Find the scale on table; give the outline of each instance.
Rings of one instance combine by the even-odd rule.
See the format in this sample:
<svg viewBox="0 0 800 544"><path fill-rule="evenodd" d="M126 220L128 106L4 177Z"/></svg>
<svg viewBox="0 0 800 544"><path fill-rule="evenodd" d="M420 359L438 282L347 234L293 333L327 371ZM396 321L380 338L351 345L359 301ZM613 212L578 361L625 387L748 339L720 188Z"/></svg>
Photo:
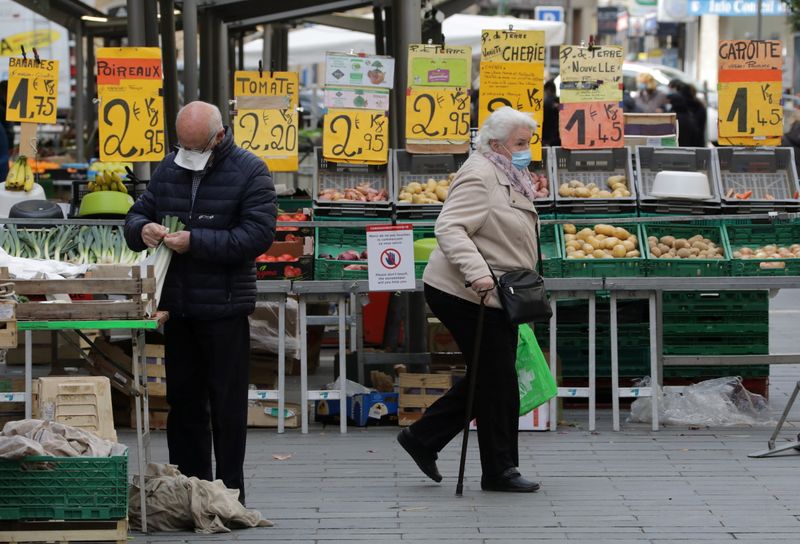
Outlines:
<svg viewBox="0 0 800 544"><path fill-rule="evenodd" d="M793 442L789 442L776 447L775 444L776 439L792 407L800 392L800 381L798 381L779 421L768 442L768 449L749 454L748 457L753 458L762 458L772 456L782 452L794 450L800 454L800 433L797 440Z"/></svg>

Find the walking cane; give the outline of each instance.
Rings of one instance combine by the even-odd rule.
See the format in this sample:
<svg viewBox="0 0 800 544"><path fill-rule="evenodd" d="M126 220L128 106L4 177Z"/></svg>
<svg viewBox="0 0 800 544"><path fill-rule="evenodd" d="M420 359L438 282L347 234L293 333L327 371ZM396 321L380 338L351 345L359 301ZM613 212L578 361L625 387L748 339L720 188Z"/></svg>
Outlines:
<svg viewBox="0 0 800 544"><path fill-rule="evenodd" d="M476 386L478 366L479 361L484 315L486 293L481 293L481 297L478 318L475 340L473 360L468 370L468 380L469 378L467 403L465 413L459 472L456 492L456 496L462 496L466 457L471 418Z"/></svg>

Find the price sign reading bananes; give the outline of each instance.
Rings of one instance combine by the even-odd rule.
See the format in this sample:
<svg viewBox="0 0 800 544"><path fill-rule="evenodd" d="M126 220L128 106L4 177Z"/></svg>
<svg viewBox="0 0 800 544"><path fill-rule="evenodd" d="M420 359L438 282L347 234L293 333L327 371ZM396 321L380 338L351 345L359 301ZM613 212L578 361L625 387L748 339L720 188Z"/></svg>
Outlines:
<svg viewBox="0 0 800 544"><path fill-rule="evenodd" d="M55 60L41 60L16 58L12 57L9 61L9 72L6 116L8 121L35 123L55 123L56 119L58 84L58 70L59 62Z"/></svg>
<svg viewBox="0 0 800 544"><path fill-rule="evenodd" d="M99 48L97 55L97 74L98 94L100 103L98 115L100 140L99 145L100 159L104 161L160 161L165 155L161 52L159 48L132 47L128 48Z"/></svg>
<svg viewBox="0 0 800 544"><path fill-rule="evenodd" d="M469 141L470 127L470 95L463 89L426 87L411 87L406 99L406 140L415 142L438 141L465 142Z"/></svg>
<svg viewBox="0 0 800 544"><path fill-rule="evenodd" d="M324 117L323 138L323 155L326 160L337 162L346 162L366 164L384 164L388 162L388 129L389 121L385 112L372 110L346 109L330 109Z"/></svg>
<svg viewBox="0 0 800 544"><path fill-rule="evenodd" d="M748 145L767 145L767 141L773 141L783 134L783 109L781 105L782 83L782 49L781 42L776 40L727 40L719 43L719 83L718 87L719 115L719 134L721 143L726 144L732 142Z"/></svg>
<svg viewBox="0 0 800 544"><path fill-rule="evenodd" d="M622 147L624 143L623 134L623 111L619 106L618 102L590 102L586 103L572 103L562 104L559 115L560 133L562 146L568 149L582 149Z"/></svg>
<svg viewBox="0 0 800 544"><path fill-rule="evenodd" d="M234 79L234 93L237 103L237 116L234 122L234 137L236 144L265 160L271 171L278 172L296 171L298 167L298 100L299 81L297 72L278 72L268 73L253 71L236 71Z"/></svg>

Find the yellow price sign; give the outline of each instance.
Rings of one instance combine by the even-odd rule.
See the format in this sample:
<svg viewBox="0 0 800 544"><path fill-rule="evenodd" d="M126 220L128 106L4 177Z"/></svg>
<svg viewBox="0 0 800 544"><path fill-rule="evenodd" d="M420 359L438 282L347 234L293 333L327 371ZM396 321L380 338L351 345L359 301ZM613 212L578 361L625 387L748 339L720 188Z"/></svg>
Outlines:
<svg viewBox="0 0 800 544"><path fill-rule="evenodd" d="M479 121L481 125L490 114L497 109L506 106L532 115L537 124L537 129L531 140L531 151L533 160L537 161L541 160L541 140L543 116L543 64L537 63L481 62L480 67L481 87L479 95Z"/></svg>
<svg viewBox="0 0 800 544"><path fill-rule="evenodd" d="M259 109L257 110L239 110L234 125L234 133L235 143L241 147L264 159L267 163L271 171L296 171L298 167L298 115L295 109Z"/></svg>
<svg viewBox="0 0 800 544"><path fill-rule="evenodd" d="M55 123L56 119L58 84L58 70L59 62L55 60L42 60L26 59L11 57L9 61L8 92L6 116L9 121L33 123Z"/></svg>
<svg viewBox="0 0 800 544"><path fill-rule="evenodd" d="M326 160L337 162L343 162L367 164L384 164L388 162L388 155L389 135L388 131L389 121L385 112L370 110L346 109L329 109L325 116L323 130L323 155Z"/></svg>
<svg viewBox="0 0 800 544"><path fill-rule="evenodd" d="M754 82L720 83L718 96L719 112L719 138L752 137L780 137L783 132L783 109L780 102L782 89L781 82L769 81Z"/></svg>
<svg viewBox="0 0 800 544"><path fill-rule="evenodd" d="M432 141L452 143L463 142L468 142L470 137L470 96L464 89L450 88L418 87L411 87L406 99L406 139L415 142L427 142Z"/></svg>
<svg viewBox="0 0 800 544"><path fill-rule="evenodd" d="M234 92L237 102L237 115L233 130L236 144L262 158L272 172L283 172L298 171L298 114L296 109L299 103L299 77L297 72L278 72L236 71L234 77Z"/></svg>
<svg viewBox="0 0 800 544"><path fill-rule="evenodd" d="M483 30L481 37L481 60L491 62L505 62L544 63L546 55L545 42L545 33L541 31L521 30Z"/></svg>
<svg viewBox="0 0 800 544"><path fill-rule="evenodd" d="M98 119L100 139L99 143L100 159L104 161L161 161L166 151L164 140L164 109L162 96L162 80L161 53L159 48L132 47L128 48L98 48L97 72L98 94L100 102Z"/></svg>
<svg viewBox="0 0 800 544"><path fill-rule="evenodd" d="M622 65L624 57L623 47L617 46L601 46L593 48L567 45L560 47L559 53L561 84L560 103L594 102L621 102L623 94L622 83Z"/></svg>

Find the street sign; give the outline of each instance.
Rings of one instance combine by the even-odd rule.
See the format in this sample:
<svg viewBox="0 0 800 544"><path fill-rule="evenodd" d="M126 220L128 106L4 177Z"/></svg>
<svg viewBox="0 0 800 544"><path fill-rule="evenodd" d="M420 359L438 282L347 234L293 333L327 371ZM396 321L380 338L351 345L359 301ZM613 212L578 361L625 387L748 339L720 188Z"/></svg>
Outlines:
<svg viewBox="0 0 800 544"><path fill-rule="evenodd" d="M534 12L534 18L538 20L556 22L564 22L564 8L559 6L536 6Z"/></svg>

